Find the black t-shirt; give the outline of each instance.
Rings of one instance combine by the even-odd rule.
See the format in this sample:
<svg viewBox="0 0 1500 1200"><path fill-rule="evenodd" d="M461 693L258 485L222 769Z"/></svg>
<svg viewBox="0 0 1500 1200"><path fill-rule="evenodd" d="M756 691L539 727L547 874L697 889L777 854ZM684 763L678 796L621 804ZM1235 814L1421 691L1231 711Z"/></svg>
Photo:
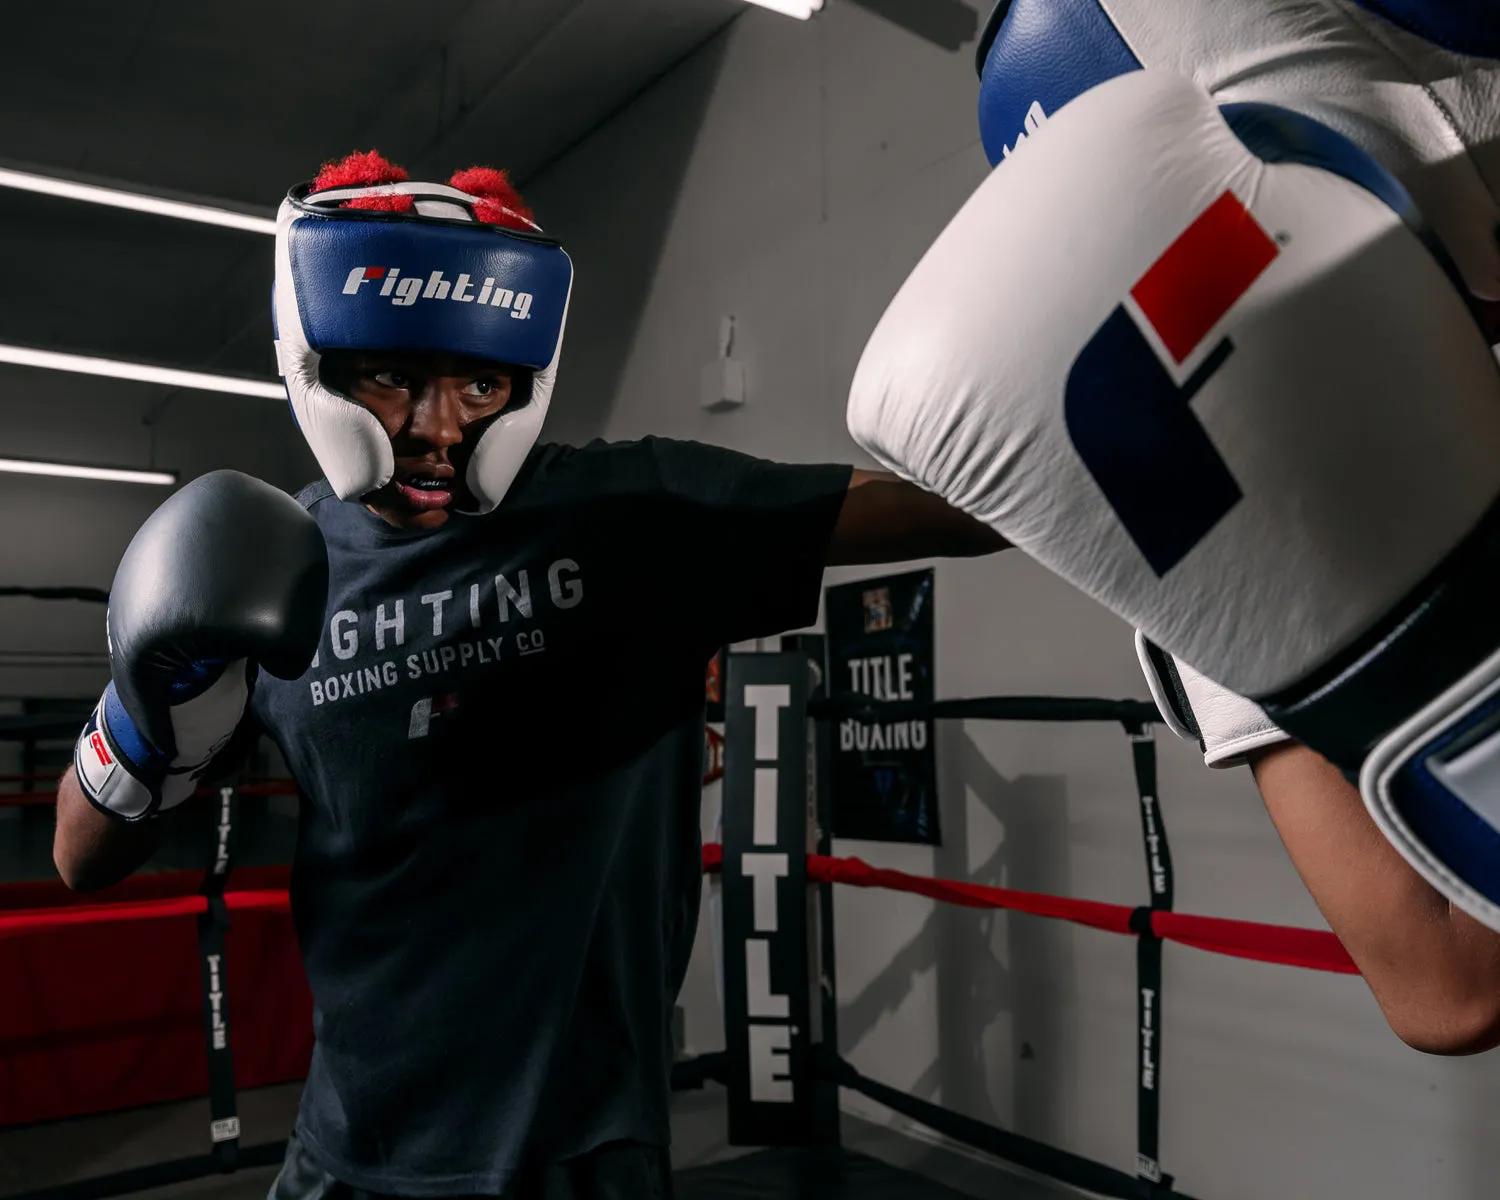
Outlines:
<svg viewBox="0 0 1500 1200"><path fill-rule="evenodd" d="M825 549L851 474L848 467L776 465L703 445L650 439L635 443L537 447L502 506L484 517L456 517L432 533L403 533L318 484L301 495L328 542L332 580L324 634L314 666L296 682L259 677L252 711L281 749L304 795L292 885L293 913L315 1005L315 1048L297 1128L308 1149L334 1177L366 1190L420 1197L500 1192L522 1162L562 1160L617 1138L667 1144L671 1011L695 937L701 879L699 833L705 661L719 645L803 626L815 619Z"/></svg>

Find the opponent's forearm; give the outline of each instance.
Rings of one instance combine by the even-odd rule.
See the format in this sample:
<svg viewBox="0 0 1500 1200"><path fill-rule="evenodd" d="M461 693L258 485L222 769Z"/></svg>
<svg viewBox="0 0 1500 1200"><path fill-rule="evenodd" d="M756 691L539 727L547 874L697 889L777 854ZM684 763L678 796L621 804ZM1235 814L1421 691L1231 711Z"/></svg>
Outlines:
<svg viewBox="0 0 1500 1200"><path fill-rule="evenodd" d="M1003 549L1009 544L990 527L949 505L946 501L891 474L855 470L830 542L826 566L886 563L920 558L980 556Z"/></svg>
<svg viewBox="0 0 1500 1200"><path fill-rule="evenodd" d="M1500 936L1454 907L1411 868L1383 836L1366 810L1358 790L1333 766L1308 748L1292 743L1263 752L1251 764L1271 816L1295 866L1333 930L1354 958L1393 1030L1413 1047L1432 1053L1459 1054L1479 1052L1500 1044Z"/></svg>
<svg viewBox="0 0 1500 1200"><path fill-rule="evenodd" d="M121 881L145 863L161 844L161 819L130 823L106 817L84 797L71 765L59 781L56 810L57 817L53 851L54 863L63 881L73 890L83 892L101 889Z"/></svg>

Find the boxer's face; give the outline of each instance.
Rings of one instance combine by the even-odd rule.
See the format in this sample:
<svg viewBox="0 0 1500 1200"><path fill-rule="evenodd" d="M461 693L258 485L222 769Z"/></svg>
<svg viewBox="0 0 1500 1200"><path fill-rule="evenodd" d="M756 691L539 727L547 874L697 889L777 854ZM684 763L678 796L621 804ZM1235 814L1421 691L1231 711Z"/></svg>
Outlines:
<svg viewBox="0 0 1500 1200"><path fill-rule="evenodd" d="M445 524L455 503L471 499L463 481L470 451L489 421L506 407L512 395L513 368L457 355L354 351L326 354L322 365L325 383L371 410L391 438L396 467L390 483L362 498L369 509L397 528L427 530Z"/></svg>

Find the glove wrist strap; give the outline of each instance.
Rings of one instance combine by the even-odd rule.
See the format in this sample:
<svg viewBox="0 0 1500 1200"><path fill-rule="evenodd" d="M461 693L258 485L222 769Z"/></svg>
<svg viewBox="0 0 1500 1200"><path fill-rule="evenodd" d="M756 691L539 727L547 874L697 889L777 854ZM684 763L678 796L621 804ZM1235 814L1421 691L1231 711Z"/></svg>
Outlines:
<svg viewBox="0 0 1500 1200"><path fill-rule="evenodd" d="M1496 503L1441 567L1419 585L1399 610L1327 665L1284 692L1256 698L1271 719L1297 739L1313 746L1345 771L1355 771L1388 731L1404 723L1412 712L1439 699L1495 653L1500 641L1494 617L1494 597L1500 593L1500 503Z"/></svg>
<svg viewBox="0 0 1500 1200"><path fill-rule="evenodd" d="M92 804L107 815L128 821L142 820L159 811L162 803L161 783L166 778L168 763L160 756L137 764L124 752L108 721L108 710L118 707L111 684L91 715L75 745L74 758L75 773L81 789Z"/></svg>

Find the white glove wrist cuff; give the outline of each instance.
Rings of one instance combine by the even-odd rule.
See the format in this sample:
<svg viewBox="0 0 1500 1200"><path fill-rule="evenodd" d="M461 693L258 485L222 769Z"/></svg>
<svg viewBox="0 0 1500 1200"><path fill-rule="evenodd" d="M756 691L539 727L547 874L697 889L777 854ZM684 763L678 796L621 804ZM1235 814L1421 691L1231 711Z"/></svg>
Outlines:
<svg viewBox="0 0 1500 1200"><path fill-rule="evenodd" d="M1210 680L1147 641L1139 631L1135 636L1137 655L1153 699L1169 728L1180 737L1198 742L1203 749L1205 764L1218 769L1241 765L1250 752L1290 741L1291 737L1272 722L1258 705Z"/></svg>

